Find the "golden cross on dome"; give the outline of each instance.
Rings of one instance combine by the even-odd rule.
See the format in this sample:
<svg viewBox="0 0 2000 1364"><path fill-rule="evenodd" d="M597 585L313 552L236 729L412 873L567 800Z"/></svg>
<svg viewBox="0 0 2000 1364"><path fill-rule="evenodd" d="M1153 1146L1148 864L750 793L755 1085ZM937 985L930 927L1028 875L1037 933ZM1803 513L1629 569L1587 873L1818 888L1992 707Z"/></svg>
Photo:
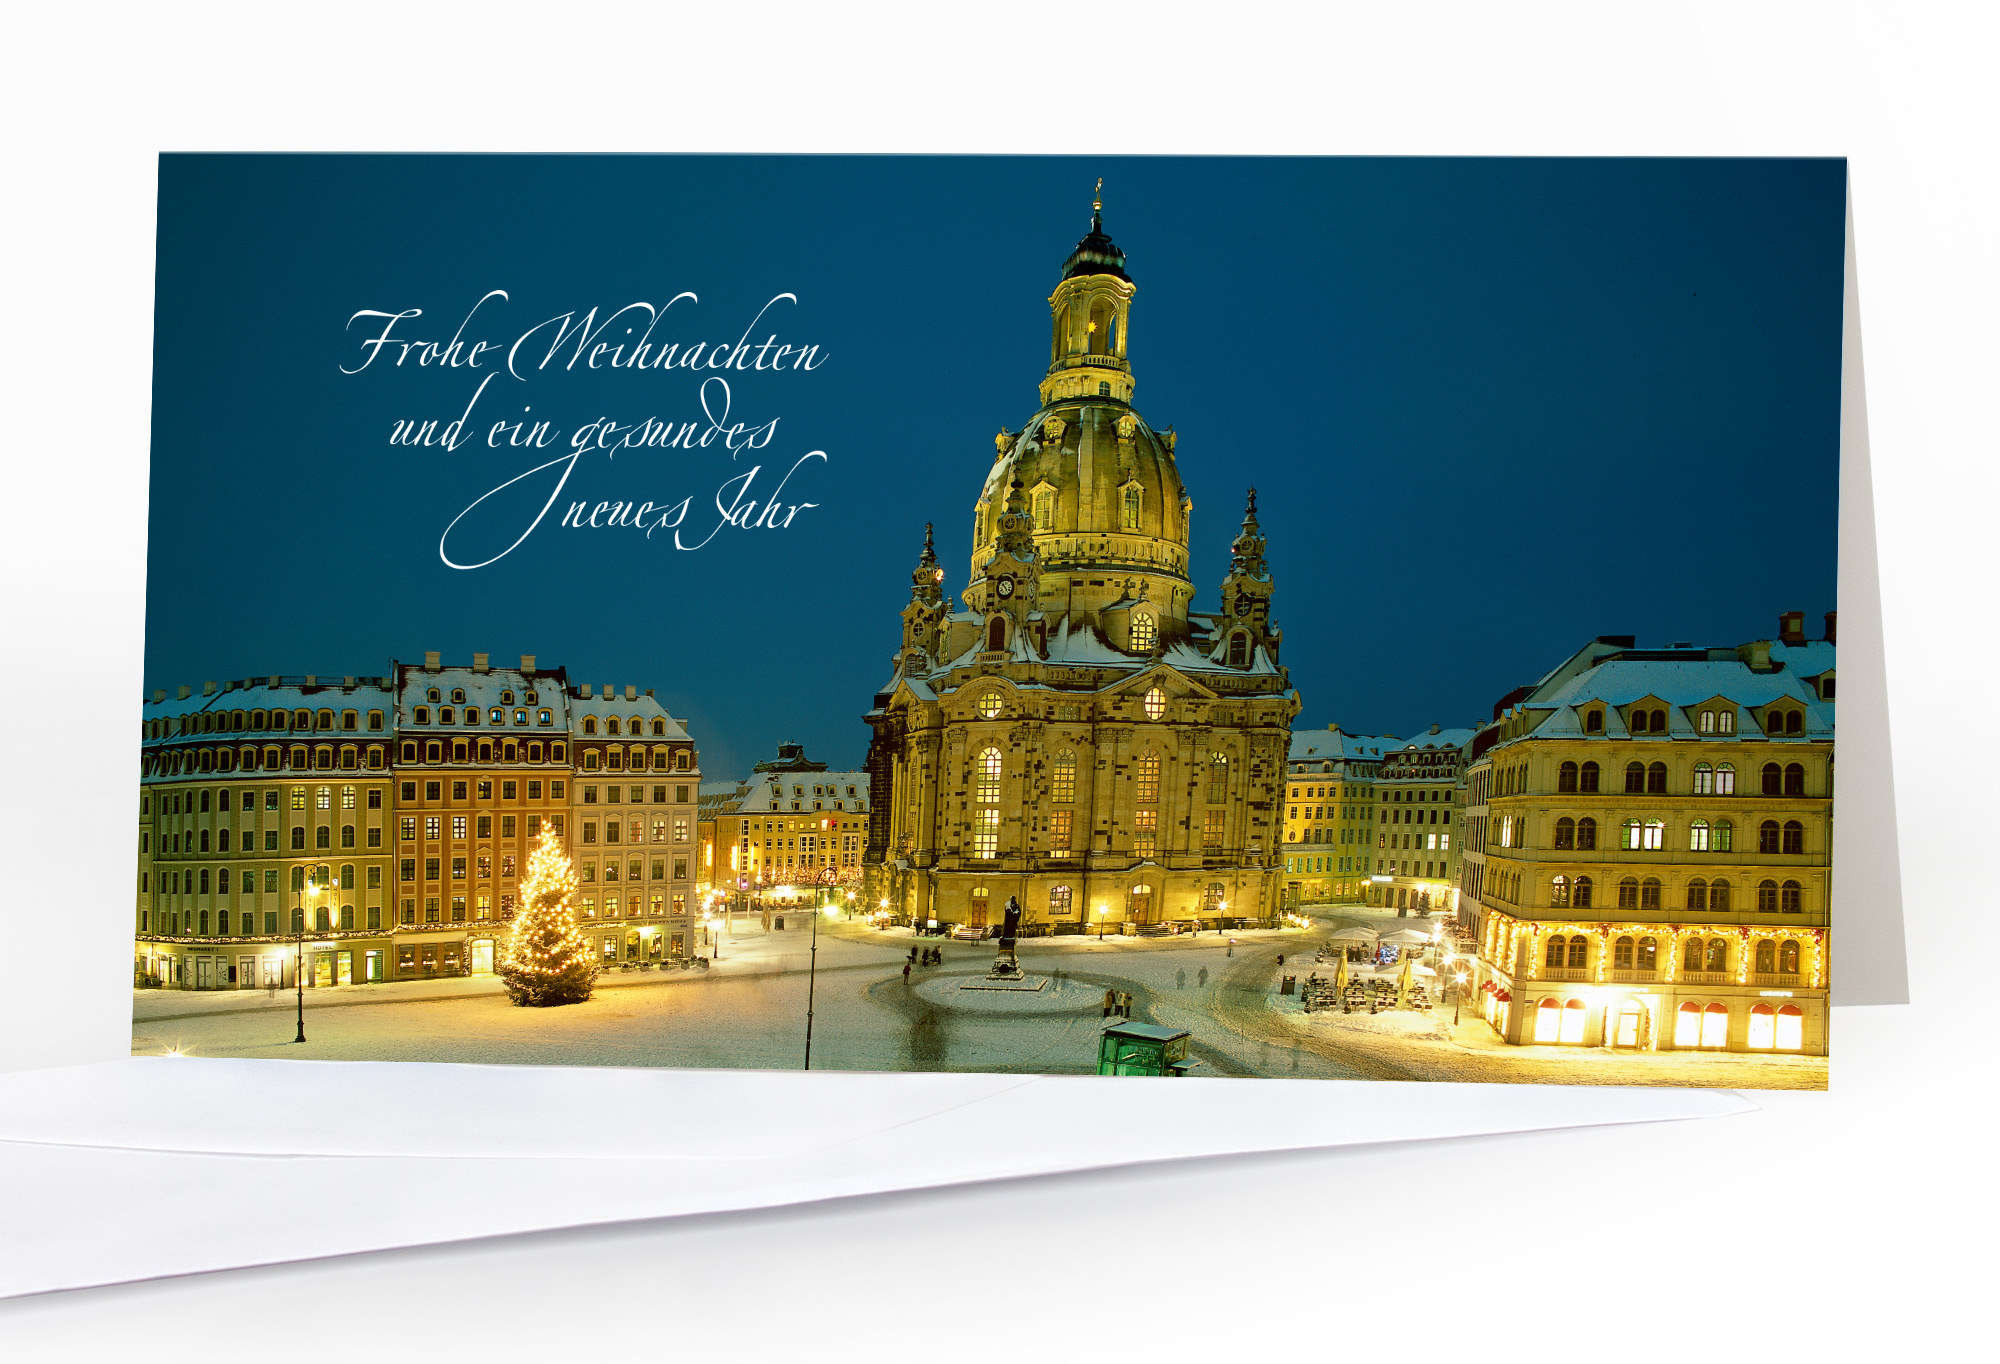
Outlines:
<svg viewBox="0 0 2000 1364"><path fill-rule="evenodd" d="M1102 205L1101 198L1102 186L1103 182L1102 177L1098 177L1096 183L1093 202L1093 214L1100 213Z"/></svg>

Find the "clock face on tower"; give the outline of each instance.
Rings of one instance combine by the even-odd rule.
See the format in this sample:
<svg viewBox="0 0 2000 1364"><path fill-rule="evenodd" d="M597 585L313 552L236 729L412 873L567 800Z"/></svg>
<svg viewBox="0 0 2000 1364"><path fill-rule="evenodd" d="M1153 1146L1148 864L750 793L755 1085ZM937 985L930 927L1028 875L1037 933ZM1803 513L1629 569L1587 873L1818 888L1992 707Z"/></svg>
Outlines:
<svg viewBox="0 0 2000 1364"><path fill-rule="evenodd" d="M1015 589L1015 580L1010 576L1003 576L998 581L996 590L1002 599L1010 598L1013 594Z"/></svg>

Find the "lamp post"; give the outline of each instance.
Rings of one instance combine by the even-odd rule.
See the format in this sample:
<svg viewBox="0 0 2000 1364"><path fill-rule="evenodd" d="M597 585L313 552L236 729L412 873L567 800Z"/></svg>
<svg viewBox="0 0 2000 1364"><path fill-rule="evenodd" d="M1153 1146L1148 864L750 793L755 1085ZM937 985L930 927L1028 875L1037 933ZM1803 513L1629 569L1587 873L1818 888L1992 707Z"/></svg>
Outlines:
<svg viewBox="0 0 2000 1364"><path fill-rule="evenodd" d="M307 923L306 896L316 897L323 889L316 880L302 879L302 890L295 895L295 911L298 921L295 951L295 987L297 1004L295 1044L303 1044L306 1040L303 1019L303 950Z"/></svg>
<svg viewBox="0 0 2000 1364"><path fill-rule="evenodd" d="M810 1071L810 1055L812 1035L816 978L817 927L822 910L816 905L812 912L813 922L809 968L809 987L804 1056L804 1069Z"/></svg>
<svg viewBox="0 0 2000 1364"><path fill-rule="evenodd" d="M1462 968L1455 972L1454 1005L1454 1027L1459 1023L1459 1013L1464 987L1468 978L1466 973Z"/></svg>
<svg viewBox="0 0 2000 1364"><path fill-rule="evenodd" d="M1096 909L1096 913L1098 924L1098 938L1101 943L1103 936L1104 922L1106 911L1106 907L1100 904Z"/></svg>

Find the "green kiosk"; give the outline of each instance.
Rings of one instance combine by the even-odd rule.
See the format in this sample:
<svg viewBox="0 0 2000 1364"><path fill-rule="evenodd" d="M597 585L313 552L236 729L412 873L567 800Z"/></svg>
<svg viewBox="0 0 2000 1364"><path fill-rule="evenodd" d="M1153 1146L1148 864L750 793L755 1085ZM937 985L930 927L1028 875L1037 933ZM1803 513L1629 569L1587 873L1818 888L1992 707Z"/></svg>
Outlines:
<svg viewBox="0 0 2000 1364"><path fill-rule="evenodd" d="M1147 1024L1121 1021L1105 1027L1102 1032L1096 1073L1102 1075L1135 1076L1184 1076L1202 1063L1188 1058L1190 1032Z"/></svg>

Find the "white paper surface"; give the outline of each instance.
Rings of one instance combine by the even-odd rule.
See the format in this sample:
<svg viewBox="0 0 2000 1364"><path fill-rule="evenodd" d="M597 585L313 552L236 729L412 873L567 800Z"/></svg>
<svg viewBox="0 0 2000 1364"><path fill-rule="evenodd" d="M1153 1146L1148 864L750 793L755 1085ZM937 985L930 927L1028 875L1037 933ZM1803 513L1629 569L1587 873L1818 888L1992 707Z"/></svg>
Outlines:
<svg viewBox="0 0 2000 1364"><path fill-rule="evenodd" d="M1217 1079L1111 1081L1090 1077L631 1070L144 1058L0 1077L0 1297L557 1227L723 1211L1116 1165L1238 1153L1727 1115L1755 1108L1739 1094L1708 1090Z"/></svg>

